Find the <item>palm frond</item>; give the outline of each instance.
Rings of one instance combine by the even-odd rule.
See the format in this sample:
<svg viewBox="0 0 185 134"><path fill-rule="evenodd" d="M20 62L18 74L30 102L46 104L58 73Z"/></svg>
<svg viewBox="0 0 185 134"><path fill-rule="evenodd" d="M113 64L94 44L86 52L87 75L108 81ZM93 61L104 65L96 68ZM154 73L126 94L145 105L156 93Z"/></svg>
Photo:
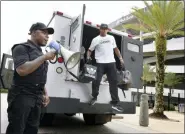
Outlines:
<svg viewBox="0 0 185 134"><path fill-rule="evenodd" d="M185 31L179 30L178 31L174 31L170 34L167 36L176 36L176 35L180 36L184 36L185 34L184 35Z"/></svg>
<svg viewBox="0 0 185 134"><path fill-rule="evenodd" d="M179 30L184 28L185 27L184 22L185 21L181 22L173 27L172 28L173 31Z"/></svg>
<svg viewBox="0 0 185 134"><path fill-rule="evenodd" d="M143 73L142 80L145 82L150 82L154 80L155 79L155 75L154 71L155 67L152 67L148 64L144 64L143 67Z"/></svg>
<svg viewBox="0 0 185 134"><path fill-rule="evenodd" d="M171 28L177 25L179 22L184 21L184 10L182 2L178 1L173 1L169 3L168 8L168 12L166 13L168 13L166 17L167 17L167 22L168 22L167 26L167 30L169 28Z"/></svg>
<svg viewBox="0 0 185 134"><path fill-rule="evenodd" d="M128 28L133 29L138 31L139 30L146 32L146 33L150 32L154 32L157 34L150 36L146 36L142 39L154 37L157 35L164 36L164 37L174 35L184 35L184 32L178 30L184 28L184 9L182 1L176 1L172 0L168 1L162 1L152 0L152 5L149 5L147 1L145 0L143 0L145 5L147 8L146 12L142 9L134 8L131 9L133 10L132 15L133 15L139 20L142 25L140 26L135 25L122 26L127 29Z"/></svg>
<svg viewBox="0 0 185 134"><path fill-rule="evenodd" d="M165 73L164 84L170 87L173 87L178 84L182 83L182 81L184 77L185 76L177 75L174 73L170 72L166 74Z"/></svg>
<svg viewBox="0 0 185 134"><path fill-rule="evenodd" d="M127 28L132 29L137 31L141 31L140 30L144 32L148 32L146 33L151 32L150 30L145 27L141 24L125 24L127 25L123 25L123 28L129 29Z"/></svg>
<svg viewBox="0 0 185 134"><path fill-rule="evenodd" d="M179 12L177 16L175 17L174 21L171 22L171 26L170 27L174 28L175 26L179 24L179 22L185 21L184 20L184 11L180 11L182 12Z"/></svg>
<svg viewBox="0 0 185 134"><path fill-rule="evenodd" d="M144 10L140 10L136 8L132 8L134 12L132 14L143 24L147 25L149 28L150 29L152 30L150 31L155 31L156 29L155 23L153 23L153 19L149 13L147 12L142 11Z"/></svg>
<svg viewBox="0 0 185 134"><path fill-rule="evenodd" d="M153 13L154 16L153 16L160 25L160 27L165 24L165 15L163 11L163 8L160 7L160 3L162 2L158 2L158 4L153 5L153 9L152 7L153 11L154 15Z"/></svg>
<svg viewBox="0 0 185 134"><path fill-rule="evenodd" d="M149 5L147 1L145 0L143 0L145 5L147 8L149 14L151 15L152 13L151 7L153 6Z"/></svg>
<svg viewBox="0 0 185 134"><path fill-rule="evenodd" d="M176 14L176 11L175 13L173 9L175 9L175 4L174 6L173 1L169 1L169 3L167 5L166 12L165 10L166 18L167 23L168 22L166 26L167 30L170 26L170 22Z"/></svg>
<svg viewBox="0 0 185 134"><path fill-rule="evenodd" d="M159 9L157 5L155 4L153 5L152 6L150 16L149 16L152 21L153 24L155 24L155 28L158 29L162 28L161 27L161 17L163 20L162 13L160 10L158 13L158 9Z"/></svg>

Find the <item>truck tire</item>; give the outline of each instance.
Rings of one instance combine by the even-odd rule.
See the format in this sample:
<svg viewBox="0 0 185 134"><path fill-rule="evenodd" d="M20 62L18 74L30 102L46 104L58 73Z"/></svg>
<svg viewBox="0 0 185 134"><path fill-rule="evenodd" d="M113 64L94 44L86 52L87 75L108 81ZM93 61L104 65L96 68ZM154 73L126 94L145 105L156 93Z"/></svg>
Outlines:
<svg viewBox="0 0 185 134"><path fill-rule="evenodd" d="M101 125L106 124L106 123L111 121L112 119L112 115L108 114L83 114L83 116L84 120L87 125Z"/></svg>
<svg viewBox="0 0 185 134"><path fill-rule="evenodd" d="M50 113L42 113L41 115L40 122L40 126L51 126L53 122L55 115L56 114Z"/></svg>

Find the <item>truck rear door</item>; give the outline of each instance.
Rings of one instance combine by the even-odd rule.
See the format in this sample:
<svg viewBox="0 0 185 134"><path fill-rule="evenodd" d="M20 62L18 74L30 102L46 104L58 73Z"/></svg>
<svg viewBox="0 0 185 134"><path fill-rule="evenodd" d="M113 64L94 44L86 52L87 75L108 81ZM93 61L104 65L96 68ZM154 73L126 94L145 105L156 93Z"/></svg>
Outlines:
<svg viewBox="0 0 185 134"><path fill-rule="evenodd" d="M11 86L12 81L14 73L14 68L13 59L11 55L5 54L3 52L3 56L0 70L0 83L2 84L2 88L7 89L9 89Z"/></svg>
<svg viewBox="0 0 185 134"><path fill-rule="evenodd" d="M122 42L123 43L122 46L122 54L124 59L125 65L126 70L129 70L131 72L132 76L133 82L131 86L133 88L142 88L142 80L141 80L143 69L143 43L137 40L131 39L133 38L125 37L124 35Z"/></svg>
<svg viewBox="0 0 185 134"><path fill-rule="evenodd" d="M75 18L71 24L70 31L71 29L70 38L70 43L69 50L75 52L80 52L81 47L82 43L83 30L84 22L85 8L85 4L83 4L83 9L81 13L82 14L77 15L79 16ZM79 69L80 61L75 67L69 70L71 72L75 75L78 76L79 74ZM66 80L70 80L77 81L72 75L68 73L66 77Z"/></svg>
<svg viewBox="0 0 185 134"><path fill-rule="evenodd" d="M62 12L58 11L57 11L53 13L53 16L48 24L48 27L53 27L55 32L54 33L51 38L48 39L51 40L55 40L60 41L61 44L66 48L68 48L69 44L70 32L70 26L72 19L73 18L67 15Z"/></svg>
<svg viewBox="0 0 185 134"><path fill-rule="evenodd" d="M70 30L70 25L72 21L72 17L59 11L55 11L53 14L53 16L49 22L47 26L49 27L53 27L54 29L54 34L50 36L53 36L51 37L50 37L48 42L50 42L50 40L54 40L58 41L67 49L69 49ZM58 74L57 76L59 77L59 75L64 79L66 78L67 72L66 67L65 69L64 63L57 62L54 64L49 64L48 73L47 83L48 85L52 85L54 84L50 84L53 80L54 75L56 75L57 72ZM55 62L57 60L55 59L51 62ZM60 54L59 57L60 59ZM55 71L56 73L54 73ZM51 77L52 75L53 77Z"/></svg>

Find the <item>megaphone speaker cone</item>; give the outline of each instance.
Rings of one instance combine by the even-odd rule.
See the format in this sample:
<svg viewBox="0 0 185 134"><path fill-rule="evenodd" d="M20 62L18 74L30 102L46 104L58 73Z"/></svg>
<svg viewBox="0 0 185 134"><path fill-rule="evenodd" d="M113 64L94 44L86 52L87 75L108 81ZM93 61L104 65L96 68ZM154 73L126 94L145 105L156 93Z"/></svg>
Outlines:
<svg viewBox="0 0 185 134"><path fill-rule="evenodd" d="M75 67L78 63L80 61L81 53L80 52L76 52L74 53L73 53L67 61L66 64L67 69L71 69Z"/></svg>

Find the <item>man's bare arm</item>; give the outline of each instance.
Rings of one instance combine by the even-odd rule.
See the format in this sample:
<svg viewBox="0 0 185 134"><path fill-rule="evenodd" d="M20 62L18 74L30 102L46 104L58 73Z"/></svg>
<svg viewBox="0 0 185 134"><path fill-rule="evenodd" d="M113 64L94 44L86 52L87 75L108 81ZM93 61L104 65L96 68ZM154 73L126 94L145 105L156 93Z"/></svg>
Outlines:
<svg viewBox="0 0 185 134"><path fill-rule="evenodd" d="M48 96L47 89L46 91L46 87L44 87L44 95Z"/></svg>
<svg viewBox="0 0 185 134"><path fill-rule="evenodd" d="M32 61L28 61L16 68L17 73L21 76L25 76L35 71L40 65L44 63L44 61L48 60L52 60L55 56L55 52L53 51L47 53L46 54L39 57Z"/></svg>
<svg viewBox="0 0 185 134"><path fill-rule="evenodd" d="M44 55L41 56L32 61L25 62L25 63L16 68L17 73L21 76L25 76L33 72L42 64L43 64L46 59L46 56Z"/></svg>
<svg viewBox="0 0 185 134"><path fill-rule="evenodd" d="M114 48L114 50L116 54L116 55L120 60L124 60L123 59L118 48L116 48L118 47Z"/></svg>
<svg viewBox="0 0 185 134"><path fill-rule="evenodd" d="M92 53L89 49L87 52L87 59L89 59Z"/></svg>

